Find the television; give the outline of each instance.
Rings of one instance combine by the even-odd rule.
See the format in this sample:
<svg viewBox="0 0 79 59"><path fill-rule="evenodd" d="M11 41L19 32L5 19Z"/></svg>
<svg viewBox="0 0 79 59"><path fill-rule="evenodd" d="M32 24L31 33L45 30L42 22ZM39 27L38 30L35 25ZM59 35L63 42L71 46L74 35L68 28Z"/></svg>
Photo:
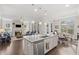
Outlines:
<svg viewBox="0 0 79 59"><path fill-rule="evenodd" d="M21 25L17 24L16 27L21 27Z"/></svg>

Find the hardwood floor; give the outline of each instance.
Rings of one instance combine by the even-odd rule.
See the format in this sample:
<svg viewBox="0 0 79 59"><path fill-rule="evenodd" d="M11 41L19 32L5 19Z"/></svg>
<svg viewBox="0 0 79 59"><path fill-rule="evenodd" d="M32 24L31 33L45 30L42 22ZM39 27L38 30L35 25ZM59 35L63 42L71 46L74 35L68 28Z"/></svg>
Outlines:
<svg viewBox="0 0 79 59"><path fill-rule="evenodd" d="M23 48L22 43L23 40L12 40L11 43L5 43L4 45L0 45L0 55L23 55L23 50L22 46Z"/></svg>
<svg viewBox="0 0 79 59"><path fill-rule="evenodd" d="M75 51L73 50L71 46L66 46L62 44L63 45L58 45L58 46L47 53L46 55L76 55Z"/></svg>

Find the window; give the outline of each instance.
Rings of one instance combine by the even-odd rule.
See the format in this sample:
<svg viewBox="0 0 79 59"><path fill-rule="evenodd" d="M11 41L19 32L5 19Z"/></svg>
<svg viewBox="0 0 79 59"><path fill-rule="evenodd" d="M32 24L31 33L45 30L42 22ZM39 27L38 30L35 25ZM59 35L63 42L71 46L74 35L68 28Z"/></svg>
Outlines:
<svg viewBox="0 0 79 59"><path fill-rule="evenodd" d="M61 32L69 33L70 34L74 34L74 18L73 17L69 17L64 19L61 21Z"/></svg>

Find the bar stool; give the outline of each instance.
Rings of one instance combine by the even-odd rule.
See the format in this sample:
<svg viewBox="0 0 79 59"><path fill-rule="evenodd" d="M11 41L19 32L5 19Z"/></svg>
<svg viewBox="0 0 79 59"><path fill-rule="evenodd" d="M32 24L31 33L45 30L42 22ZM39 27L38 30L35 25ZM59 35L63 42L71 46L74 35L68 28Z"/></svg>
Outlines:
<svg viewBox="0 0 79 59"><path fill-rule="evenodd" d="M3 37L1 38L2 42L1 43L2 45L6 43L6 41L5 37Z"/></svg>

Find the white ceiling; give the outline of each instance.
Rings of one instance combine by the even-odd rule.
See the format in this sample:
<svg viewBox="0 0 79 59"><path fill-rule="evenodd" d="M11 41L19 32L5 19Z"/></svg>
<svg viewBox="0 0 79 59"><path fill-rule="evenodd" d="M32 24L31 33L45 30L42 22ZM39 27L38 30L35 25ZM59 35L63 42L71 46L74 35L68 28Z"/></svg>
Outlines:
<svg viewBox="0 0 79 59"><path fill-rule="evenodd" d="M15 18L19 19L21 16L25 19L33 20L31 19L36 20L49 19L55 18L55 17L68 15L71 14L69 15L76 14L79 9L79 5L78 4L72 5L69 6L71 7L65 7L65 4L42 4L38 5L40 4L36 5L33 5L33 6L30 4L0 4L0 15L4 17L7 17L15 19ZM34 9L39 9L38 11L36 12L34 12ZM43 15L45 14L43 13L47 13L47 15ZM38 8L42 8L40 9ZM46 11L47 12L45 12L45 11Z"/></svg>

